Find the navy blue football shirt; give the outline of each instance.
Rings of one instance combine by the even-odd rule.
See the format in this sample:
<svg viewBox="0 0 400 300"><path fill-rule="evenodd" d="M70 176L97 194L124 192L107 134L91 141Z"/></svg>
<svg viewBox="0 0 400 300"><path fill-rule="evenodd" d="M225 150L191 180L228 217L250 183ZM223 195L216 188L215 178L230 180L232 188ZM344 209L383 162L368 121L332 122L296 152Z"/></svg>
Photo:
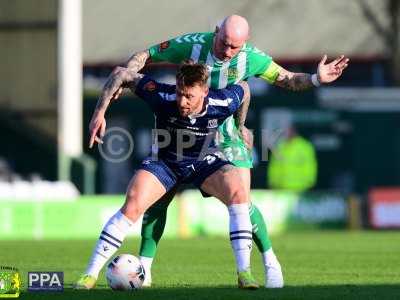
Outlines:
<svg viewBox="0 0 400 300"><path fill-rule="evenodd" d="M172 159L193 159L211 152L216 151L215 146L215 134L218 127L224 120L235 112L239 108L242 103L244 94L243 88L239 85L231 85L224 89L215 90L210 89L208 94L204 100L205 104L204 110L199 114L188 117L182 117L179 112L176 99L176 86L157 82L145 75L139 82L134 92L149 104L155 116L155 127L158 131L157 137L152 151L157 151L160 158Z"/></svg>

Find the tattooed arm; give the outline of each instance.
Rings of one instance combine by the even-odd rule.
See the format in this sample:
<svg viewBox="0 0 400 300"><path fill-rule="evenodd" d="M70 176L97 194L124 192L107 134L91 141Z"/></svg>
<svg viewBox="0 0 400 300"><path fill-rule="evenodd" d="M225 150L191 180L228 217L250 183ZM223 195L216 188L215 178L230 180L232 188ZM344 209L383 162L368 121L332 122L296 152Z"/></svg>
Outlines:
<svg viewBox="0 0 400 300"><path fill-rule="evenodd" d="M134 71L130 69L121 67L116 67L112 74L108 79L104 86L103 90L99 98L96 106L96 110L99 110L105 112L110 102L119 88L124 88L129 86L129 87L134 89L139 81L143 78L143 75Z"/></svg>
<svg viewBox="0 0 400 300"><path fill-rule="evenodd" d="M250 102L250 92L249 87L247 82L242 81L237 84L242 87L244 91L243 100L241 105L234 115L236 123L239 128L244 126L245 124L246 119L249 106Z"/></svg>
<svg viewBox="0 0 400 300"><path fill-rule="evenodd" d="M128 60L125 65L127 69L134 71L134 72L138 72L143 68L150 57L150 55L149 50L143 50L132 55Z"/></svg>
<svg viewBox="0 0 400 300"><path fill-rule="evenodd" d="M277 78L276 77L275 85L293 91L300 91L308 89L314 86L311 79L312 74L300 73L295 73L288 71L283 68L279 69L279 74Z"/></svg>
<svg viewBox="0 0 400 300"><path fill-rule="evenodd" d="M278 74L274 83L275 85L294 91L300 91L308 89L315 86L332 82L339 78L344 70L348 65L349 59L342 55L337 58L331 62L326 64L327 58L325 54L322 59L318 65L317 73L312 75L304 73L295 73L284 69L283 67L279 66L277 70Z"/></svg>
<svg viewBox="0 0 400 300"><path fill-rule="evenodd" d="M148 60L150 56L149 50L144 50L134 54L129 58L125 64L125 68L135 73L139 72L145 65ZM123 91L124 86L119 86L114 92L113 96L110 100L116 100L119 98ZM107 82L113 79L113 78L118 71L122 67L116 66L109 77ZM107 87L107 83L103 88L103 92Z"/></svg>
<svg viewBox="0 0 400 300"><path fill-rule="evenodd" d="M95 142L102 143L102 137L104 136L106 127L105 113L111 101L115 97L115 93L121 88L128 87L133 90L135 89L138 83L144 76L127 68L117 67L107 81L99 98L94 112L89 126L90 137L89 144L90 149Z"/></svg>
<svg viewBox="0 0 400 300"><path fill-rule="evenodd" d="M106 123L104 116L107 109L111 101L119 98L122 93L124 88L128 87L132 90L134 90L137 84L144 75L138 73L145 65L150 56L149 50L145 50L133 54L128 60L125 65L127 67L116 67L109 76L103 88L90 123L89 128L90 136L89 147L92 148L95 142L102 143L102 137L105 135Z"/></svg>
<svg viewBox="0 0 400 300"><path fill-rule="evenodd" d="M250 90L247 82L243 81L238 84L244 89L243 101L241 105L237 111L234 116L236 124L243 139L247 147L250 149L253 147L253 136L250 130L249 130L245 127L245 123L247 115L250 102Z"/></svg>

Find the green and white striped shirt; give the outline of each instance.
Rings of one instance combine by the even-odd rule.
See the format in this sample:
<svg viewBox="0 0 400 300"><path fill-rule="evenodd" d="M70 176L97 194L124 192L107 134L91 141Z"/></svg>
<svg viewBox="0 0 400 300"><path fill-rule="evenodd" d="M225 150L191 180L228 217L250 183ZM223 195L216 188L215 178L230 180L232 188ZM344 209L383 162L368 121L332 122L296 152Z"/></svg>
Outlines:
<svg viewBox="0 0 400 300"><path fill-rule="evenodd" d="M200 32L187 34L177 37L156 45L149 49L150 55L152 62L168 62L178 64L187 59L206 64L209 72L209 85L211 88L218 89L224 88L228 85L237 83L242 80L246 80L250 77L255 76L260 76L272 84L277 76L277 65L273 63L272 58L249 43L245 43L237 55L227 62L218 60L212 53L214 34L213 32ZM226 143L237 142L238 132L234 121L231 116L220 127L220 131L224 137L222 147Z"/></svg>

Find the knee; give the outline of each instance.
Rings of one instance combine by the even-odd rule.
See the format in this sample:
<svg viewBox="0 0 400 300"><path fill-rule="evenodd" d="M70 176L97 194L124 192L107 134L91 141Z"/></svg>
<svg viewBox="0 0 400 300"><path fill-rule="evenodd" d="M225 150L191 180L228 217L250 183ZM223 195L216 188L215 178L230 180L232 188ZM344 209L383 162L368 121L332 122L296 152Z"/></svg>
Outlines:
<svg viewBox="0 0 400 300"><path fill-rule="evenodd" d="M132 222L136 222L144 211L144 208L142 207L140 197L136 191L128 191L126 195L126 199L124 204L121 210L124 215L129 218Z"/></svg>
<svg viewBox="0 0 400 300"><path fill-rule="evenodd" d="M248 201L248 196L246 192L244 187L240 186L233 188L231 192L230 203L231 204L238 204L247 203Z"/></svg>

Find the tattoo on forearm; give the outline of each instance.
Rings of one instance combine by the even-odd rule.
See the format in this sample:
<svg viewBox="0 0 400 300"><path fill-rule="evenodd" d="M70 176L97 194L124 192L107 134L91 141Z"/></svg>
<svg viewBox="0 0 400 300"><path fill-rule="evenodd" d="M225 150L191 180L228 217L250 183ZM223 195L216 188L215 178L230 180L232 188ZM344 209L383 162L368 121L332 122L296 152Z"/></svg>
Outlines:
<svg viewBox="0 0 400 300"><path fill-rule="evenodd" d="M139 72L145 65L147 60L150 56L149 51L147 50L143 50L145 51L138 52L134 54L130 57L126 63L126 67L130 70L134 71L135 72Z"/></svg>
<svg viewBox="0 0 400 300"><path fill-rule="evenodd" d="M236 123L239 128L244 126L245 124L246 119L250 102L250 93L249 88L247 83L243 82L240 83L240 84L244 90L243 102L237 111L234 116L236 121Z"/></svg>
<svg viewBox="0 0 400 300"><path fill-rule="evenodd" d="M301 91L306 90L313 87L311 76L310 74L302 73L295 73L289 72L285 70L281 70L279 75L276 81L276 85L280 86L280 87L288 89L292 91Z"/></svg>
<svg viewBox="0 0 400 300"><path fill-rule="evenodd" d="M102 92L98 100L96 107L97 110L106 110L111 100L113 93L111 92L117 90L120 85L120 83L118 86L119 81L116 77L115 75L111 74L103 88Z"/></svg>
<svg viewBox="0 0 400 300"><path fill-rule="evenodd" d="M143 76L143 75L130 70L126 68L117 67L114 71L109 77L103 88L101 95L98 100L96 107L97 110L106 110L115 93L121 88L128 87L134 90L137 84Z"/></svg>
<svg viewBox="0 0 400 300"><path fill-rule="evenodd" d="M96 107L97 110L106 110L111 101L113 97L121 88L128 87L134 91L137 84L143 76L142 74L138 74L137 72L144 67L145 64L150 55L148 50L143 50L145 51L138 52L132 55L126 63L126 68L119 67L115 68L103 88L101 95L98 100Z"/></svg>
<svg viewBox="0 0 400 300"><path fill-rule="evenodd" d="M139 73L135 73L133 79L127 83L127 87L133 92L135 92L135 90L139 82L144 76L144 75Z"/></svg>

